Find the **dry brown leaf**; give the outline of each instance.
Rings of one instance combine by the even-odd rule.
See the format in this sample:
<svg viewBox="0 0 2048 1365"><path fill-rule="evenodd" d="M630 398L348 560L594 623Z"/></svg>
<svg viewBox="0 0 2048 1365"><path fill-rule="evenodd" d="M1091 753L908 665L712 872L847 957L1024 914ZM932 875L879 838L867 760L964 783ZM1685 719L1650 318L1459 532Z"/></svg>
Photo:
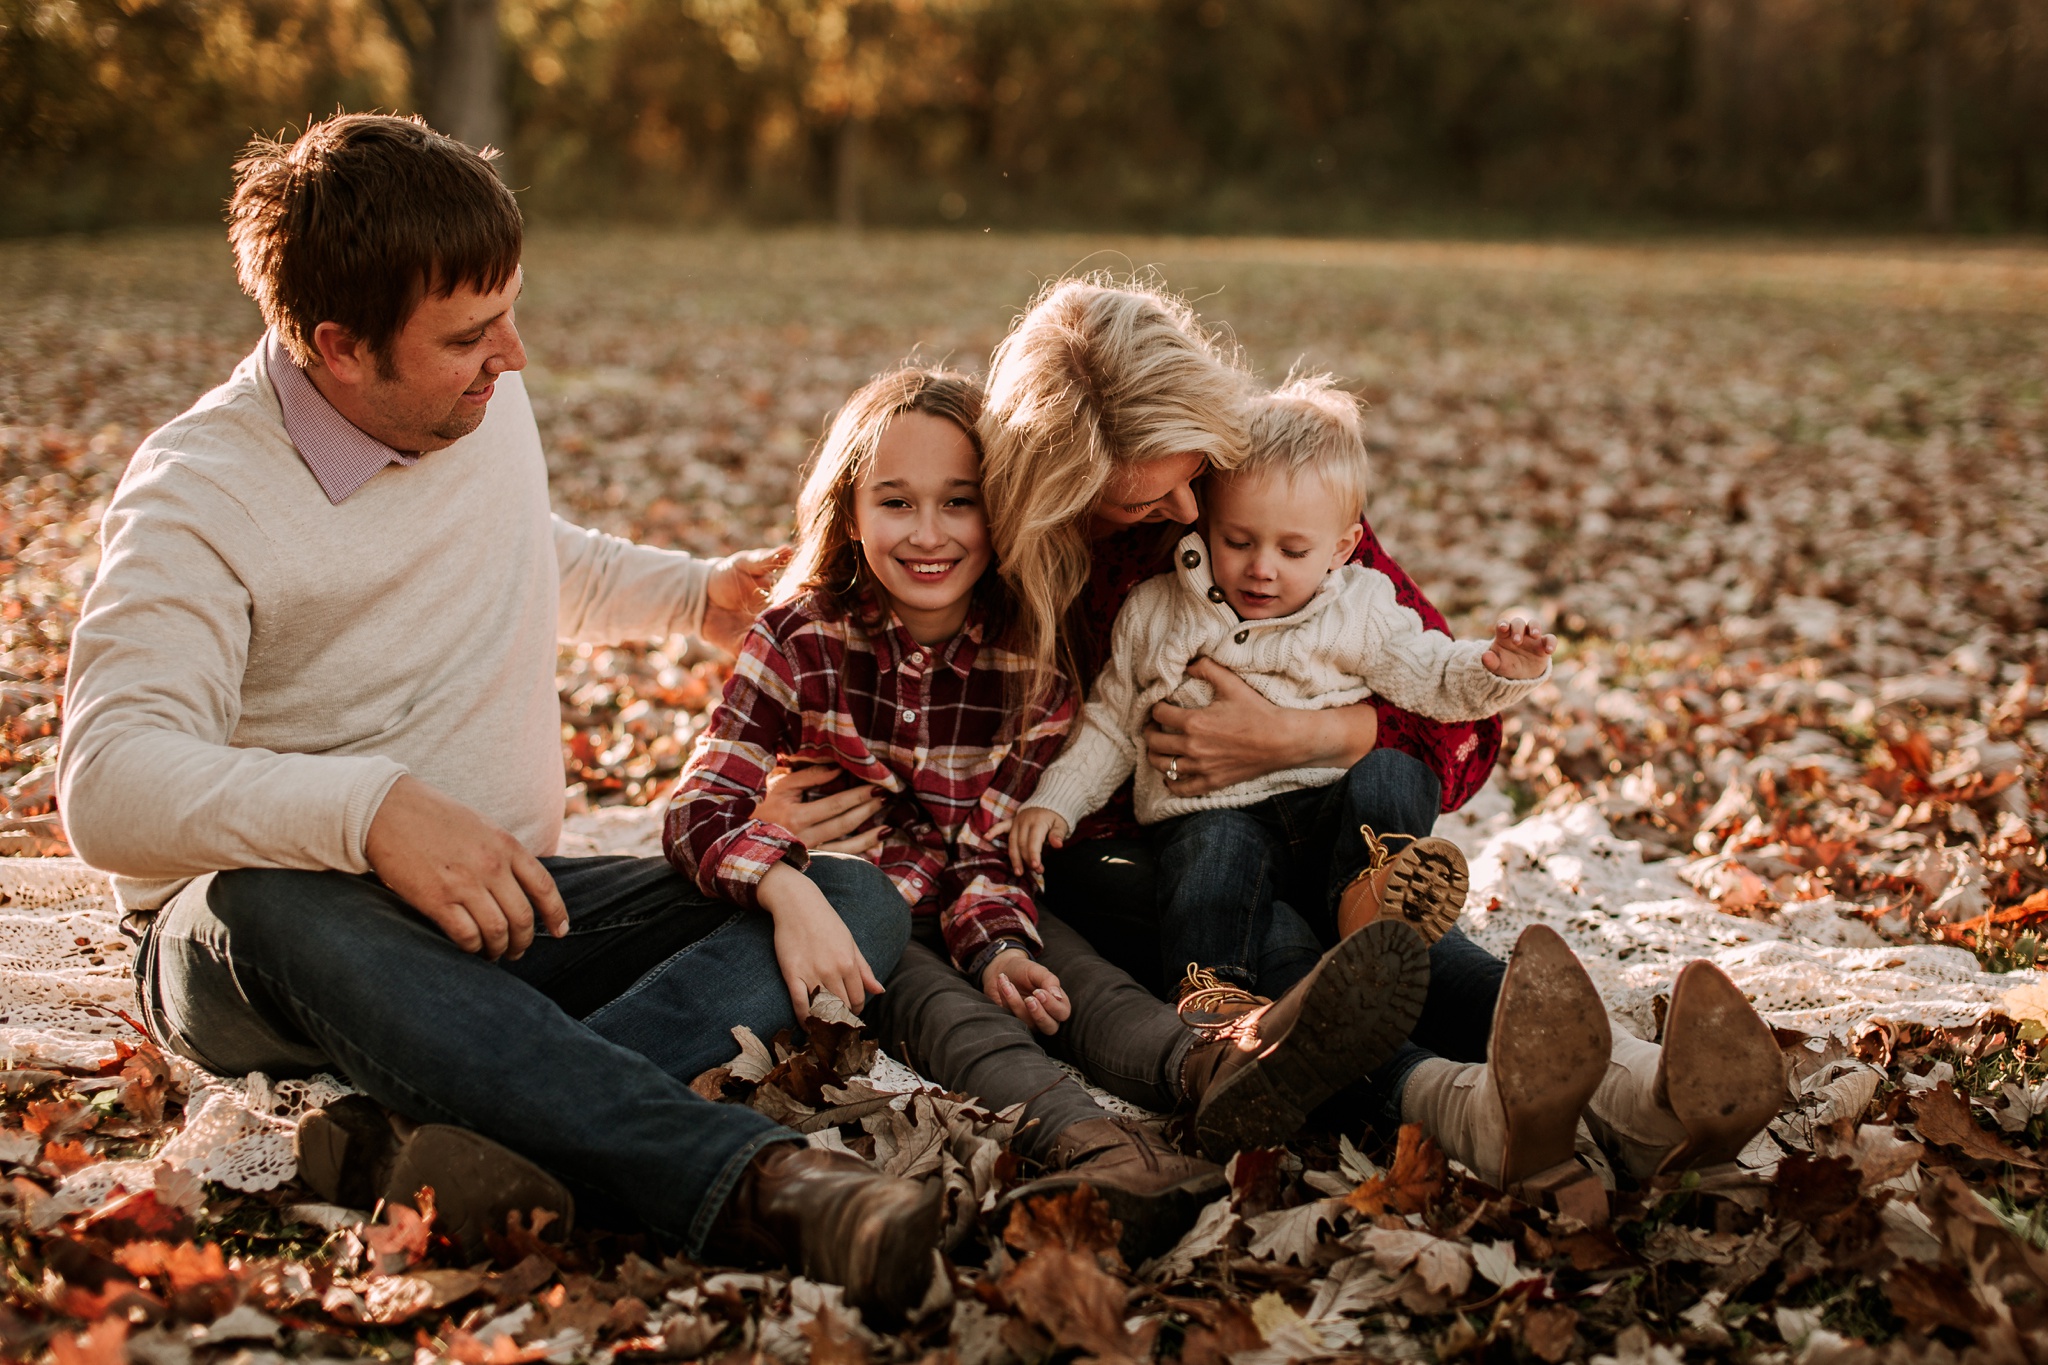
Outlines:
<svg viewBox="0 0 2048 1365"><path fill-rule="evenodd" d="M1384 1172L1365 1181L1343 1201L1356 1211L1370 1218L1388 1212L1406 1215L1425 1211L1440 1195L1447 1179L1447 1162L1440 1148L1415 1124L1404 1124L1399 1131L1395 1156Z"/></svg>
<svg viewBox="0 0 2048 1365"><path fill-rule="evenodd" d="M1576 1337L1579 1314L1565 1304L1543 1304L1530 1307L1519 1319L1520 1336L1524 1344L1541 1359L1554 1365L1566 1358Z"/></svg>
<svg viewBox="0 0 2048 1365"><path fill-rule="evenodd" d="M159 1241L131 1242L114 1250L114 1257L122 1267L138 1277L157 1279L175 1293L227 1281L231 1273L220 1246L214 1243L198 1244L187 1242L175 1245Z"/></svg>
<svg viewBox="0 0 2048 1365"><path fill-rule="evenodd" d="M375 1269L382 1274L394 1274L416 1264L426 1256L435 1215L432 1188L422 1188L417 1194L418 1210L402 1204L387 1204L383 1211L383 1222L364 1228L361 1236Z"/></svg>
<svg viewBox="0 0 2048 1365"><path fill-rule="evenodd" d="M108 1317L94 1323L82 1333L60 1332L51 1339L50 1348L55 1365L126 1365L128 1358L126 1342L130 1326L125 1318Z"/></svg>
<svg viewBox="0 0 2048 1365"><path fill-rule="evenodd" d="M1123 1263L1116 1249L1119 1227L1093 1189L1084 1185L1068 1193L1023 1201L1014 1206L1003 1235L1005 1243L1023 1254L1002 1276L997 1287L1018 1315L1063 1347L1077 1349L1103 1361L1141 1361L1148 1358L1156 1323L1133 1335L1124 1326L1129 1287L1111 1271L1121 1272Z"/></svg>
<svg viewBox="0 0 2048 1365"><path fill-rule="evenodd" d="M1912 1101L1915 1126L1923 1140L1955 1148L1976 1159L2040 1168L2039 1161L2020 1152L1978 1124L1968 1100L1945 1080L1931 1090L1917 1092Z"/></svg>

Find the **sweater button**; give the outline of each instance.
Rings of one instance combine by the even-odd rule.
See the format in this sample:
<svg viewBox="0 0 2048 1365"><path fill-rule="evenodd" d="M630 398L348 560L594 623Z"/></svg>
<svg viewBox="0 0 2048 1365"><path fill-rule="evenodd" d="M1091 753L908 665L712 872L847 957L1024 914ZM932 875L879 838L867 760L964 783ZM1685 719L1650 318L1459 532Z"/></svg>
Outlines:
<svg viewBox="0 0 2048 1365"><path fill-rule="evenodd" d="M916 714L914 710L907 709L902 712L903 721L907 723L914 723L916 718Z"/></svg>
<svg viewBox="0 0 2048 1365"><path fill-rule="evenodd" d="M1243 644L1248 640L1249 630L1240 630L1234 637L1236 643Z"/></svg>
<svg viewBox="0 0 2048 1365"><path fill-rule="evenodd" d="M1220 603L1225 600L1225 595L1222 589L1217 586L1211 586L1207 591L1207 596L1210 601Z"/></svg>
<svg viewBox="0 0 2048 1365"><path fill-rule="evenodd" d="M1182 564L1187 568L1192 569L1198 567L1201 562L1200 552L1190 549L1183 552L1181 559Z"/></svg>

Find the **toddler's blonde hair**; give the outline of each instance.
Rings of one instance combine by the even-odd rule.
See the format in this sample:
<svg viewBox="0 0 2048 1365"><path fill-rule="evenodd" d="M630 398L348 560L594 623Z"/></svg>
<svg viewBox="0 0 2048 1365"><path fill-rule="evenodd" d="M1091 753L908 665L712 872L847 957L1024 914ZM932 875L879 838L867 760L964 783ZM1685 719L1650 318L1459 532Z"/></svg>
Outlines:
<svg viewBox="0 0 2048 1365"><path fill-rule="evenodd" d="M1056 281L1041 293L994 352L982 425L983 479L1000 573L1018 605L1016 646L1044 673L1060 673L1082 686L1064 618L1087 583L1091 565L1087 523L1091 508L1115 476L1132 467L1167 456L1199 452L1213 469L1232 469L1245 458L1248 381L1234 348L1204 326L1184 301L1149 283L1100 275Z"/></svg>
<svg viewBox="0 0 2048 1365"><path fill-rule="evenodd" d="M1319 480L1352 520L1364 514L1369 491L1368 457L1360 401L1338 386L1333 375L1295 373L1277 389L1253 399L1248 457L1224 478L1280 473L1292 481L1306 474Z"/></svg>

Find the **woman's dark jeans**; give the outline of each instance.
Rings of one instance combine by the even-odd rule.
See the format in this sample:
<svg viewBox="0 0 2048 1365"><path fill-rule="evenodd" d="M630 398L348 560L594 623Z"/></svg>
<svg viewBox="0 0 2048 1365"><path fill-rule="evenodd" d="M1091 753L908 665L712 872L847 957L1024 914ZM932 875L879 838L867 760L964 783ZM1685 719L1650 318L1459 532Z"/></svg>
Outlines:
<svg viewBox="0 0 2048 1365"><path fill-rule="evenodd" d="M1046 853L1046 904L1132 975L1165 996L1193 956L1181 956L1206 936L1216 954L1205 963L1275 996L1293 984L1335 939L1335 902L1365 860L1360 824L1382 834L1429 835L1439 809L1440 783L1423 763L1397 750L1375 750L1330 787L1285 794L1249 808L1184 817L1154 832L1152 841L1095 840ZM1389 1132L1399 1124L1401 1091L1415 1066L1434 1055L1457 1061L1484 1061L1505 965L1453 927L1431 950L1431 982L1423 1012L1408 1042L1370 1075L1332 1100L1324 1117L1337 1122L1369 1121ZM1177 895L1189 921L1206 908L1216 916L1209 926L1169 923Z"/></svg>

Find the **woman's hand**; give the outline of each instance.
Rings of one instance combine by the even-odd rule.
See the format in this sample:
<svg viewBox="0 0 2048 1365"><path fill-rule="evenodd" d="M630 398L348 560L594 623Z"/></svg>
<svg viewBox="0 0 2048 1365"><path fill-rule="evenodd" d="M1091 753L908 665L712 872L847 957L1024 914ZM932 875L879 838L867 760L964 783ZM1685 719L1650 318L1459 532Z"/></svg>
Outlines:
<svg viewBox="0 0 2048 1365"><path fill-rule="evenodd" d="M768 775L764 796L755 805L754 818L781 826L811 850L859 855L879 847L888 827L860 828L883 808L882 794L872 786L860 785L809 801L805 793L833 780L843 770L819 763L792 770L779 766Z"/></svg>
<svg viewBox="0 0 2048 1365"><path fill-rule="evenodd" d="M1197 796L1284 769L1298 767L1348 768L1372 750L1377 739L1377 713L1370 702L1312 711L1276 706L1227 668L1204 657L1189 665L1189 675L1208 682L1216 694L1209 706L1190 709L1163 702L1154 705L1146 731L1148 762L1166 778L1168 791L1177 796Z"/></svg>
<svg viewBox="0 0 2048 1365"><path fill-rule="evenodd" d="M756 892L759 905L773 917L775 954L799 1023L808 1017L811 992L819 987L830 991L858 1013L870 994L880 994L884 989L870 969L843 920L815 884L785 863L777 863L763 877Z"/></svg>
<svg viewBox="0 0 2048 1365"><path fill-rule="evenodd" d="M775 578L792 556L791 546L747 550L712 561L703 620L699 630L700 637L712 646L737 656L741 643L765 603Z"/></svg>
<svg viewBox="0 0 2048 1365"><path fill-rule="evenodd" d="M1050 1035L1057 1032L1059 1023L1071 1017L1071 1006L1056 976L1022 949L1010 948L998 954L983 971L982 988L986 996L1041 1033Z"/></svg>

